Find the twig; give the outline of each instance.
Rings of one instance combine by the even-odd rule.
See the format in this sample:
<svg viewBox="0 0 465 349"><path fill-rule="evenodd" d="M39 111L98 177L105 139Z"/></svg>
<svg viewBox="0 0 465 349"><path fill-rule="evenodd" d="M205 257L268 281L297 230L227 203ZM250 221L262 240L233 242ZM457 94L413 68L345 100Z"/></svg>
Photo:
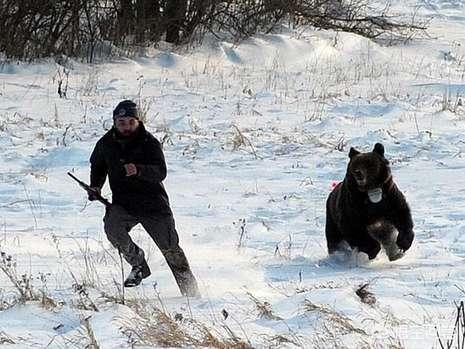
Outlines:
<svg viewBox="0 0 465 349"><path fill-rule="evenodd" d="M120 257L121 275L121 280L122 304L125 305L125 295L124 278L124 267L122 255L121 251L118 248L119 257Z"/></svg>
<svg viewBox="0 0 465 349"><path fill-rule="evenodd" d="M237 132L240 138L240 141L237 147L241 145L239 144L249 145L255 158L256 159L260 158L259 157L256 152L254 147L250 139L245 136L244 135L237 126L233 124L232 126Z"/></svg>

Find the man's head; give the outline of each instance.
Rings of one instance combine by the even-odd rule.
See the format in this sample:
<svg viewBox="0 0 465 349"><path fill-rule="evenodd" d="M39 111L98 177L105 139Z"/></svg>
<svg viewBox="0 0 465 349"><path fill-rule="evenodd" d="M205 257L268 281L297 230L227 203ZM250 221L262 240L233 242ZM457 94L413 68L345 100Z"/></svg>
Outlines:
<svg viewBox="0 0 465 349"><path fill-rule="evenodd" d="M129 100L124 100L117 105L113 112L114 125L117 130L121 135L125 137L129 137L133 135L137 130L139 126L139 112L137 106L133 101Z"/></svg>

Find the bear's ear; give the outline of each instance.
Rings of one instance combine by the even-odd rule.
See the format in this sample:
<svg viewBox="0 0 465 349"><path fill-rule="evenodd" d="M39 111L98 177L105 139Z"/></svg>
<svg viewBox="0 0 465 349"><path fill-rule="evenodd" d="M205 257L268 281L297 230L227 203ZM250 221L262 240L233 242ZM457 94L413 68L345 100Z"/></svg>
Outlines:
<svg viewBox="0 0 465 349"><path fill-rule="evenodd" d="M356 148L351 147L349 153L349 158L351 159L355 156L361 153L355 149Z"/></svg>
<svg viewBox="0 0 465 349"><path fill-rule="evenodd" d="M384 157L384 151L385 153L384 146L380 143L376 143L374 147L373 152L377 153L383 157Z"/></svg>

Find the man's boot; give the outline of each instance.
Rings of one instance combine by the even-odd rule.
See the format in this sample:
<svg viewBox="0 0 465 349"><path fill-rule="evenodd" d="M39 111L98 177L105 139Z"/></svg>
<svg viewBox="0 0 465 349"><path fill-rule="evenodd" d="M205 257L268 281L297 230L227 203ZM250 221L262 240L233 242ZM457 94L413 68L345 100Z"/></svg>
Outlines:
<svg viewBox="0 0 465 349"><path fill-rule="evenodd" d="M178 246L177 248L171 249L161 250L169 266L172 271L181 293L184 296L192 298L200 298L201 296L198 287L197 282L193 274L190 269L189 264L185 255L182 249Z"/></svg>
<svg viewBox="0 0 465 349"><path fill-rule="evenodd" d="M195 279L188 280L190 281L182 285L180 285L180 289L183 296L191 298L201 298L201 295L198 288L197 283Z"/></svg>
<svg viewBox="0 0 465 349"><path fill-rule="evenodd" d="M142 264L135 266L133 266L131 271L130 273L124 282L124 286L127 287L133 287L137 286L141 283L142 279L144 279L151 275L151 272L145 260L144 260Z"/></svg>

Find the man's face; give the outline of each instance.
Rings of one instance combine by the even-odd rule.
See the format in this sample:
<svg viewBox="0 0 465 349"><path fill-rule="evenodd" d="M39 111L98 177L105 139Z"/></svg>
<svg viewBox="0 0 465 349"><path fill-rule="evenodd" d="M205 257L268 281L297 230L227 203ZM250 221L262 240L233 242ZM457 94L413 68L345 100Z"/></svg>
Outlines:
<svg viewBox="0 0 465 349"><path fill-rule="evenodd" d="M139 123L138 119L131 117L118 117L114 122L114 124L119 133L125 137L128 137L134 134L138 128L139 127Z"/></svg>

